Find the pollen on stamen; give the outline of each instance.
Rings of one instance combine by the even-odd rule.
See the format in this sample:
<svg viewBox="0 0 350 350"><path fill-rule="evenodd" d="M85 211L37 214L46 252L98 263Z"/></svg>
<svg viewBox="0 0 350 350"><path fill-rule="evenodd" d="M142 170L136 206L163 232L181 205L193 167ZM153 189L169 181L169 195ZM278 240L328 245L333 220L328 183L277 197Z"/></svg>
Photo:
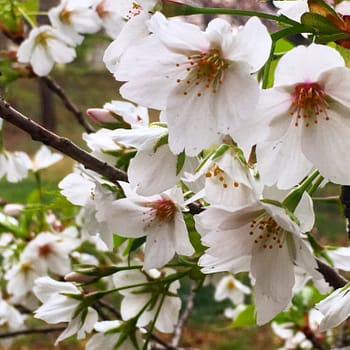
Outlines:
<svg viewBox="0 0 350 350"><path fill-rule="evenodd" d="M233 186L237 188L238 186L239 188L239 183L235 181L233 184Z"/></svg>
<svg viewBox="0 0 350 350"><path fill-rule="evenodd" d="M331 109L330 108L327 98L327 96L322 87L317 83L311 83L307 82L305 83L301 83L296 85L294 91L292 95L293 99L291 104L289 113L291 116L295 116L295 121L294 125L297 127L301 124L296 120L300 119L304 120L303 124L307 127L318 124L318 118L323 116L324 120L330 120L327 110Z"/></svg>

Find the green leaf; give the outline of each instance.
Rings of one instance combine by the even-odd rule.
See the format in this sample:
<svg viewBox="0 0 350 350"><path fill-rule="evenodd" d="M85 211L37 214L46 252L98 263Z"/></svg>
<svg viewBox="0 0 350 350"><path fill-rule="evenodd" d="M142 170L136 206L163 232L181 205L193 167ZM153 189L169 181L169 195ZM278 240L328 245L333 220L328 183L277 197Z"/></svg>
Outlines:
<svg viewBox="0 0 350 350"><path fill-rule="evenodd" d="M301 19L301 23L305 25L309 26L313 28L320 34L330 34L343 33L339 28L328 19L325 17L316 13L307 12L302 15Z"/></svg>
<svg viewBox="0 0 350 350"><path fill-rule="evenodd" d="M12 61L8 59L0 59L0 86L5 86L14 81L18 79L19 75L17 70L15 70L12 66Z"/></svg>
<svg viewBox="0 0 350 350"><path fill-rule="evenodd" d="M183 152L182 152L177 156L176 171L176 175L178 175L182 169L184 165L186 157L185 154L184 150Z"/></svg>
<svg viewBox="0 0 350 350"><path fill-rule="evenodd" d="M120 247L127 239L126 237L122 237L118 235L114 234L113 237L113 246L115 249Z"/></svg>
<svg viewBox="0 0 350 350"><path fill-rule="evenodd" d="M236 318L233 322L231 326L234 328L250 326L252 326L256 325L255 314L255 309L254 305L247 305L244 310L239 313Z"/></svg>
<svg viewBox="0 0 350 350"><path fill-rule="evenodd" d="M10 32L16 32L19 28L21 25L15 11L15 7L12 0L0 0L0 23L4 28Z"/></svg>
<svg viewBox="0 0 350 350"><path fill-rule="evenodd" d="M39 0L18 0L14 2L15 6L19 9L22 14L22 15L27 16L35 25L36 23L36 15L35 15L39 10Z"/></svg>
<svg viewBox="0 0 350 350"><path fill-rule="evenodd" d="M168 144L168 134L167 134L160 136L155 143L153 147L153 151L156 152L159 147L163 145Z"/></svg>

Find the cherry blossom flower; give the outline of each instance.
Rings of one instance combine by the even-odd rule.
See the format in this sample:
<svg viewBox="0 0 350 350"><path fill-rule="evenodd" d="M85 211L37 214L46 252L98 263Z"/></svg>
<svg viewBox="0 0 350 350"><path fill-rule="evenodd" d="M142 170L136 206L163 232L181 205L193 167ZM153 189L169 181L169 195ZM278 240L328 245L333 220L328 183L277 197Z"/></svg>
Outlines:
<svg viewBox="0 0 350 350"><path fill-rule="evenodd" d="M199 263L204 273L211 273L223 271L228 271L234 274L243 271L250 271L255 282L255 289L257 324L264 324L289 305L292 295L292 290L295 280L294 265L298 265L316 278L320 278L320 274L316 271L317 265L308 245L304 242L302 233L312 229L314 218L311 199L305 195L294 212L300 223L300 225L293 221L284 208L264 202L255 202L236 210L230 210L226 207L210 206L202 213L195 216L196 228L202 236L202 243L209 248L200 259Z"/></svg>
<svg viewBox="0 0 350 350"><path fill-rule="evenodd" d="M7 181L14 183L18 182L26 178L28 174L28 171L31 167L31 163L30 159L26 153L19 151L11 152L4 150L0 150L0 180L4 176L6 176Z"/></svg>
<svg viewBox="0 0 350 350"><path fill-rule="evenodd" d="M92 336L90 340L86 343L86 350L98 350L102 349L107 350L114 350L116 345L124 334L121 333L123 322L116 320L112 321L102 321L95 324L94 328L98 333ZM128 334L128 336L120 345L119 343L118 349L125 350L133 350L137 348L141 349L142 347L143 341L139 332L134 333L136 334ZM137 347L136 348L135 343L137 343Z"/></svg>
<svg viewBox="0 0 350 350"><path fill-rule="evenodd" d="M120 182L126 196L125 198L114 201L110 206L99 211L99 218L102 220L107 220L111 231L123 237L141 237L146 236L144 267L147 270L164 266L169 261L172 259L175 253L188 256L193 254L194 250L189 240L188 234L181 210L184 204L183 197L181 189L176 187L160 194L148 197L140 196L132 189L128 183Z"/></svg>
<svg viewBox="0 0 350 350"><path fill-rule="evenodd" d="M350 100L346 92L350 87L350 70L346 67L343 59L337 51L327 46L313 44L308 47L300 46L290 51L280 60L276 70L274 88L264 90L256 118L251 121L257 125L255 129L251 128L252 124L240 133L240 142L250 142L250 147L257 142L257 164L263 183L270 185L276 183L279 188L291 188L308 175L313 168L317 168L326 179L339 184L350 184L350 169L343 165L350 162L350 155L347 151L349 146L350 117Z"/></svg>
<svg viewBox="0 0 350 350"><path fill-rule="evenodd" d="M109 45L104 54L103 60L108 70L115 75L115 72L119 64L120 58L128 48L142 41L149 33L147 22L150 17L149 11L156 5L157 1L155 0L139 0L135 1L127 0L118 0L118 14L112 12L113 22L112 36L116 36L115 40ZM114 1L108 1L108 8L111 9L111 3ZM106 18L110 18L111 14L109 12ZM102 21L104 16L102 12ZM112 22L109 20L108 25ZM120 31L118 35L116 35L118 31ZM106 21L103 22L107 25Z"/></svg>
<svg viewBox="0 0 350 350"><path fill-rule="evenodd" d="M128 21L144 12L148 12L156 4L156 0L121 0L117 1L111 0L97 0L97 1L94 7L102 22L107 34L112 38L116 39Z"/></svg>
<svg viewBox="0 0 350 350"><path fill-rule="evenodd" d="M259 97L259 88L256 78L251 75L262 67L270 52L271 40L266 28L257 18L251 18L236 34L229 23L221 19L215 19L210 22L205 32L191 24L173 20L168 20L160 13L155 13L149 23L149 30L153 33L128 49L123 55L114 73L118 80L127 82L119 89L123 97L149 107L164 110L163 114L169 128L169 146L176 155L185 149L187 155L194 156L202 150L221 140L220 134L228 134L235 138L235 132L240 122L252 114Z"/></svg>
<svg viewBox="0 0 350 350"><path fill-rule="evenodd" d="M0 298L0 333L2 334L20 330L25 327L24 323L25 317L14 307L1 297ZM9 347L12 341L11 339L5 339L0 339L0 344L6 348Z"/></svg>
<svg viewBox="0 0 350 350"><path fill-rule="evenodd" d="M230 147L219 157L216 152L220 152L221 145L201 166L199 170L195 175L185 174L186 184L192 181L198 180L200 176L205 176L204 192L205 198L209 203L223 206L234 207L240 207L252 202L256 198L256 194L252 190L253 188L258 189L258 182L253 179L248 166L244 164L239 155L240 151L236 148Z"/></svg>
<svg viewBox="0 0 350 350"><path fill-rule="evenodd" d="M214 298L218 301L221 301L227 298L231 300L234 304L238 305L243 303L245 294L251 294L250 288L246 286L236 279L231 275L225 275L219 282L216 287Z"/></svg>
<svg viewBox="0 0 350 350"><path fill-rule="evenodd" d="M33 290L38 299L44 304L35 311L35 317L43 320L48 323L53 324L64 322L68 322L68 326L60 336L56 339L55 346L59 342L77 333L77 338L81 339L85 338L85 332L91 332L98 319L97 312L89 306L84 317L82 315L83 310L76 315L76 311L81 302L80 300L64 295L65 293L80 295L82 294L75 285L69 282L60 282L52 279L52 278L46 276L37 279Z"/></svg>
<svg viewBox="0 0 350 350"><path fill-rule="evenodd" d="M30 241L26 246L21 257L26 261L34 261L42 263L46 271L48 269L54 273L63 276L71 271L71 266L69 253L79 245L80 240L73 241L73 239L65 240L63 235L55 235L48 232L38 234L32 241Z"/></svg>
<svg viewBox="0 0 350 350"><path fill-rule="evenodd" d="M110 250L113 248L113 238L112 231L108 227L108 218L104 219L98 216L98 210L104 211L104 208L109 207L115 197L111 191L103 187L101 183L100 183L86 172L76 172L66 176L58 185L61 190L61 193L72 203L79 206L82 206L81 216L82 220L82 235L90 237L99 234Z"/></svg>
<svg viewBox="0 0 350 350"><path fill-rule="evenodd" d="M69 38L76 44L80 44L84 37L79 34L94 33L101 29L101 21L98 15L93 8L94 0L61 0L59 5L50 9L48 14L52 25Z"/></svg>
<svg viewBox="0 0 350 350"><path fill-rule="evenodd" d="M43 145L42 145L39 150L35 153L34 158L32 162L32 171L37 172L50 166L63 159L62 155L58 153L53 153L47 146Z"/></svg>
<svg viewBox="0 0 350 350"><path fill-rule="evenodd" d="M120 271L113 275L113 281L116 288L120 288L126 286L130 286L138 284L144 284L144 286L124 289L119 292L124 296L121 305L121 315L124 320L128 320L138 315L147 303L151 303L151 307L145 309L139 317L136 326L143 327L153 320L160 306L161 299L161 295L154 295L151 289L147 291L147 282L150 280L157 280L161 275L159 271L155 270L147 271L147 274L137 270ZM155 324L155 328L164 333L171 333L176 325L181 305L181 299L176 295L180 285L179 281L175 281L170 284L167 295L164 298L157 318ZM167 276L174 271L166 268L165 272Z"/></svg>
<svg viewBox="0 0 350 350"><path fill-rule="evenodd" d="M324 331L335 327L339 325L349 317L350 313L350 301L349 284L348 284L342 288L337 289L333 292L326 298L314 306L325 316L320 323L320 331Z"/></svg>
<svg viewBox="0 0 350 350"><path fill-rule="evenodd" d="M55 62L60 63L67 63L72 61L76 56L75 50L72 46L74 45L70 38L54 28L48 25L44 25L37 28L33 28L29 34L28 38L23 41L18 49L17 56L19 62L26 63L30 63L35 73L39 76L45 76L49 74L52 69Z"/></svg>

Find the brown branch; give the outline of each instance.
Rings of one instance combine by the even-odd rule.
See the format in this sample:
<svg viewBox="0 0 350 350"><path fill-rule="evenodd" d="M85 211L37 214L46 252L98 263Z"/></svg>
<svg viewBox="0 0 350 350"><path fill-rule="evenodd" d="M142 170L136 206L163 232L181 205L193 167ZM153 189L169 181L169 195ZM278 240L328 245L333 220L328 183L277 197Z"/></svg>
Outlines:
<svg viewBox="0 0 350 350"><path fill-rule="evenodd" d="M64 91L58 83L50 77L46 76L41 78L46 84L50 90L52 90L62 101L67 110L71 112L75 117L81 126L84 128L86 132L90 133L95 131L93 127L88 122L84 117L83 113L82 112L68 97L65 93Z"/></svg>
<svg viewBox="0 0 350 350"><path fill-rule="evenodd" d="M347 280L339 274L330 266L318 259L316 259L318 267L318 271L322 274L326 282L332 287L336 289L344 287L349 281Z"/></svg>
<svg viewBox="0 0 350 350"><path fill-rule="evenodd" d="M118 181L128 181L126 173L109 165L105 162L101 161L79 147L67 138L61 137L54 133L46 129L34 121L24 115L15 109L8 103L4 99L0 98L0 117L26 132L31 136L33 140L41 142L52 147L58 151L66 155L85 166L85 168L92 170L108 179L115 184Z"/></svg>
<svg viewBox="0 0 350 350"><path fill-rule="evenodd" d="M64 330L67 328L64 326L58 326L54 327L39 328L33 329L25 329L17 331L9 332L0 334L0 339L3 338L7 338L25 335L36 334L48 333L53 332L59 332Z"/></svg>
<svg viewBox="0 0 350 350"><path fill-rule="evenodd" d="M183 311L175 328L174 335L172 339L171 344L172 346L177 347L178 346L181 339L182 333L183 328L187 320L190 315L194 305L195 294L196 296L195 290L198 284L194 281L192 281L191 286L190 292L187 299L185 307Z"/></svg>

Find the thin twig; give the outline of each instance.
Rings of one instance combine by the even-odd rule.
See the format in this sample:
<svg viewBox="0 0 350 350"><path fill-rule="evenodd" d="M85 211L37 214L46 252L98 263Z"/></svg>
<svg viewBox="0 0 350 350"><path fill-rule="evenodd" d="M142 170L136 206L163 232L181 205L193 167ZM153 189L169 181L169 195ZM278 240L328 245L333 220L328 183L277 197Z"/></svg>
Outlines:
<svg viewBox="0 0 350 350"><path fill-rule="evenodd" d="M57 326L55 327L38 328L34 329L25 329L17 331L9 332L0 334L0 338L7 338L25 335L34 334L38 334L54 332L58 332L62 331L66 329L66 326Z"/></svg>
<svg viewBox="0 0 350 350"><path fill-rule="evenodd" d="M318 267L318 271L322 274L325 279L326 282L332 287L336 289L344 287L349 281L347 280L339 274L330 266L318 259L316 259Z"/></svg>
<svg viewBox="0 0 350 350"><path fill-rule="evenodd" d="M93 127L88 122L84 117L83 112L72 102L58 83L50 77L46 76L41 78L46 84L50 90L52 90L62 101L67 110L71 112L75 117L79 123L85 130L86 132L90 133L95 131Z"/></svg>
<svg viewBox="0 0 350 350"><path fill-rule="evenodd" d="M62 153L82 164L88 169L92 170L103 176L112 182L117 184L117 181L127 181L127 176L125 172L111 166L105 162L101 161L79 147L67 138L61 137L54 133L46 129L37 123L15 109L8 103L4 99L0 98L0 117L26 132L31 136L33 140L41 142L52 147Z"/></svg>
<svg viewBox="0 0 350 350"><path fill-rule="evenodd" d="M183 311L175 328L173 337L171 343L171 345L176 347L178 346L181 339L182 333L183 328L187 320L190 315L194 305L194 301L196 293L195 292L195 288L197 287L197 283L194 281L192 281L191 284L190 292L187 299L185 307Z"/></svg>

